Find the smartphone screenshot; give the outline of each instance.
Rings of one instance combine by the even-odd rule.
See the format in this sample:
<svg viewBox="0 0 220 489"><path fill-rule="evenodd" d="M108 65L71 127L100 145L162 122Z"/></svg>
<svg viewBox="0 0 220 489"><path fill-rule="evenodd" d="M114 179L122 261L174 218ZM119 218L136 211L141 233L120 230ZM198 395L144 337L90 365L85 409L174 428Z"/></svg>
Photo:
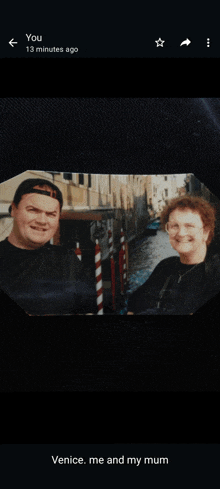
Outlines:
<svg viewBox="0 0 220 489"><path fill-rule="evenodd" d="M219 188L220 120L220 102L218 80L219 39L216 13L210 23L207 11L193 13L183 4L169 12L167 5L155 4L154 12L148 7L93 4L69 8L60 4L55 13L37 5L29 5L30 16L15 9L2 21L0 57L1 69L0 113L0 271L1 325L0 389L7 435L0 446L3 475L9 488L15 485L31 486L33 479L38 486L59 485L63 487L111 484L161 487L194 486L203 481L210 486L215 485L219 437L217 410L219 399L220 194ZM115 440L142 441L142 443L108 443ZM71 443L57 444L57 440Z"/></svg>

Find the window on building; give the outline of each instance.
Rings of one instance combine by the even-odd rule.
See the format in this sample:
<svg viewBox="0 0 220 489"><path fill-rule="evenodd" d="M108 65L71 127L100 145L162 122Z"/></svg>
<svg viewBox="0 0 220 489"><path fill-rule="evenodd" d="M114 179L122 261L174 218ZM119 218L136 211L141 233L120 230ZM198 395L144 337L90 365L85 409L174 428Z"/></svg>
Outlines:
<svg viewBox="0 0 220 489"><path fill-rule="evenodd" d="M72 173L63 173L63 178L67 180L70 180L71 182L72 178Z"/></svg>
<svg viewBox="0 0 220 489"><path fill-rule="evenodd" d="M79 174L79 184L84 185L84 174Z"/></svg>
<svg viewBox="0 0 220 489"><path fill-rule="evenodd" d="M78 175L75 173L73 173L72 176L72 181L75 185L78 184Z"/></svg>
<svg viewBox="0 0 220 489"><path fill-rule="evenodd" d="M165 175L164 180L167 181L167 176L166 177Z"/></svg>
<svg viewBox="0 0 220 489"><path fill-rule="evenodd" d="M92 175L90 174L88 174L88 187L92 187Z"/></svg>
<svg viewBox="0 0 220 489"><path fill-rule="evenodd" d="M167 198L168 194L168 189L165 189L165 195Z"/></svg>

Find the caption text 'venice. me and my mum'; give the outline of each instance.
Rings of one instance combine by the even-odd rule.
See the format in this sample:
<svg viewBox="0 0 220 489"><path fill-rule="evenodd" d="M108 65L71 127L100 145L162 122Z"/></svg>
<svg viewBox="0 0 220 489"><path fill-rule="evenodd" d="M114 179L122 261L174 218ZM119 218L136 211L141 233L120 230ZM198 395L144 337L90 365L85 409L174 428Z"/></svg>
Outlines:
<svg viewBox="0 0 220 489"><path fill-rule="evenodd" d="M93 457L86 459L82 457L75 457L71 456L67 457L59 457L59 455L53 456L51 456L53 464L66 464L81 465L85 464L94 465L101 465L105 464L112 465L120 464L133 465L137 466L149 464L168 464L169 462L168 457L125 457L123 454L120 458L115 457L111 458L111 457L106 458L100 457Z"/></svg>

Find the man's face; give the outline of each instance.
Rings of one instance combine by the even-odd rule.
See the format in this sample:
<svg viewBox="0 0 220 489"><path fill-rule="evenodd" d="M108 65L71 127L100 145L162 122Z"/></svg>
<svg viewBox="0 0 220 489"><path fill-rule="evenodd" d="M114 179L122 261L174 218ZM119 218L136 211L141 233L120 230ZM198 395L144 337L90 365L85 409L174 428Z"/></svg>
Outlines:
<svg viewBox="0 0 220 489"><path fill-rule="evenodd" d="M201 249L201 248L206 242L209 234L209 230L204 229L202 220L198 212L194 212L189 209L183 210L176 209L170 213L169 220L168 222L174 226L174 231L176 230L175 234L169 234L169 237L171 245L177 252L181 254L188 255L193 254Z"/></svg>
<svg viewBox="0 0 220 489"><path fill-rule="evenodd" d="M49 241L55 234L59 224L60 208L58 200L48 196L34 193L23 195L17 207L12 202L12 210L11 214L14 219L14 225L13 230L15 238L20 246L27 249L34 249L42 246Z"/></svg>

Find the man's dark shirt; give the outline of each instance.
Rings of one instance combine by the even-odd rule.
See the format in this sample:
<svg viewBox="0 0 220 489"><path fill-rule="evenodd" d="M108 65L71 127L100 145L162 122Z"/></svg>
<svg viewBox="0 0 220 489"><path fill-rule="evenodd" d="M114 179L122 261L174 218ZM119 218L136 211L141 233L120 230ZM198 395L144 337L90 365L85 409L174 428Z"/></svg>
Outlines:
<svg viewBox="0 0 220 489"><path fill-rule="evenodd" d="M148 280L133 293L128 297L128 311L138 314L172 314L180 315L193 313L203 305L210 299L220 292L220 260L218 255L207 256L206 260L196 266L182 264L179 257L172 257L162 260L155 268Z"/></svg>
<svg viewBox="0 0 220 489"><path fill-rule="evenodd" d="M10 244L6 238L4 241L0 242L0 288L5 292L19 305L27 312L34 315L55 314L81 314L92 313L97 314L96 293L95 283L88 277L82 264L76 256L74 251L63 247L52 245L49 243L38 249L32 250L21 249Z"/></svg>

